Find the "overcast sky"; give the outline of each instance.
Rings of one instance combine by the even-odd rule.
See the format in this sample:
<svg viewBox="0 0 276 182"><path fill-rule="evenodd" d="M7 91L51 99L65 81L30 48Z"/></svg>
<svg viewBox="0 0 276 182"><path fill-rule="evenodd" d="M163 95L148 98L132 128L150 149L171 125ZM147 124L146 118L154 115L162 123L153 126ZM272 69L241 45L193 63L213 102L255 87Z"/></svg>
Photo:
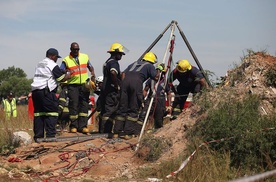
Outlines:
<svg viewBox="0 0 276 182"><path fill-rule="evenodd" d="M75 41L79 43L82 52L88 54L95 69L96 76L102 75L102 66L109 56L106 52L114 42L119 42L131 51L123 57L120 62L122 71L131 63L137 60L142 54L173 20L177 21L179 26L185 35L201 65L205 69L213 72L218 76L224 76L229 69L234 67L233 65L240 62L247 50L260 51L266 50L271 55L276 56L276 19L276 0L146 0L44 0L0 0L0 51L1 57L0 70L13 66L23 69L29 78L33 77L35 66L40 60L44 59L46 50L51 47L57 48L63 58L69 54L70 44ZM197 66L177 28L174 33L176 37L173 58L174 63L182 59L188 59L193 65ZM152 50L157 54L160 62L162 62L168 42L171 29L168 29ZM56 62L60 65L62 58Z"/></svg>

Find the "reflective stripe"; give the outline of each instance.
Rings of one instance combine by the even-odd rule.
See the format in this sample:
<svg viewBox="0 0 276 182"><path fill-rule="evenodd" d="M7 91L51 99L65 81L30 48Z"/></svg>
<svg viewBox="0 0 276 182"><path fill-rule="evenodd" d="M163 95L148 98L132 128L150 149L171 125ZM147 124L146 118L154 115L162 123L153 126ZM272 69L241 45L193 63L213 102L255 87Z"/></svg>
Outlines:
<svg viewBox="0 0 276 182"><path fill-rule="evenodd" d="M143 122L142 121L138 121L136 122L140 125L143 125Z"/></svg>
<svg viewBox="0 0 276 182"><path fill-rule="evenodd" d="M113 118L109 117L102 117L102 121L109 121L113 122Z"/></svg>
<svg viewBox="0 0 276 182"><path fill-rule="evenodd" d="M64 80L65 74L63 74L63 75L55 79L58 81L61 81L63 78Z"/></svg>
<svg viewBox="0 0 276 182"><path fill-rule="evenodd" d="M125 121L125 117L117 116L116 119L118 121Z"/></svg>
<svg viewBox="0 0 276 182"><path fill-rule="evenodd" d="M58 116L58 113L56 112L41 112L37 113L34 113L35 118L36 117L41 116Z"/></svg>
<svg viewBox="0 0 276 182"><path fill-rule="evenodd" d="M59 98L60 101L66 102L67 100L64 98Z"/></svg>
<svg viewBox="0 0 276 182"><path fill-rule="evenodd" d="M78 119L78 115L71 115L68 117L72 120Z"/></svg>
<svg viewBox="0 0 276 182"><path fill-rule="evenodd" d="M46 75L39 74L35 74L34 77L38 77L47 78L49 77Z"/></svg>
<svg viewBox="0 0 276 182"><path fill-rule="evenodd" d="M68 107L64 107L63 112L69 112L69 108Z"/></svg>
<svg viewBox="0 0 276 182"><path fill-rule="evenodd" d="M109 118L110 117L102 117L102 121L107 121Z"/></svg>
<svg viewBox="0 0 276 182"><path fill-rule="evenodd" d="M135 118L128 116L127 115L126 120L132 121L135 122L139 121L138 120L138 118Z"/></svg>
<svg viewBox="0 0 276 182"><path fill-rule="evenodd" d="M81 65L72 67L71 66L69 70L72 72L71 75L71 76L80 75L78 74L83 74L87 73L87 64L83 64Z"/></svg>
<svg viewBox="0 0 276 182"><path fill-rule="evenodd" d="M138 62L135 62L132 66L129 71L134 71L138 72L146 65L151 63L148 62L144 62L144 64L138 64ZM140 66L139 67L138 69L134 70L136 67L136 66Z"/></svg>
<svg viewBox="0 0 276 182"><path fill-rule="evenodd" d="M177 108L174 108L173 111L178 112L182 112L181 109Z"/></svg>
<svg viewBox="0 0 276 182"><path fill-rule="evenodd" d="M111 68L110 71L115 71L116 73L117 75L118 73L118 72L115 68Z"/></svg>
<svg viewBox="0 0 276 182"><path fill-rule="evenodd" d="M79 116L83 117L87 117L88 115L88 113L79 113Z"/></svg>

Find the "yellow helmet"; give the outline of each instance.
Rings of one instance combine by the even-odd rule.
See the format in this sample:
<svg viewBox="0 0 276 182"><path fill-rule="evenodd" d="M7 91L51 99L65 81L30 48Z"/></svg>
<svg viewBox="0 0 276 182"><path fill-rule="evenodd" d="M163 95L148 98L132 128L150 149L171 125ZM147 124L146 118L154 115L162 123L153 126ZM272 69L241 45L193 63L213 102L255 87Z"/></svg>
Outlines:
<svg viewBox="0 0 276 182"><path fill-rule="evenodd" d="M156 63L157 63L157 57L154 53L150 52L149 52L145 54L143 58L143 60L147 61L153 64Z"/></svg>
<svg viewBox="0 0 276 182"><path fill-rule="evenodd" d="M191 64L187 61L189 60L180 60L177 65L176 67L177 71L181 72L182 73L186 72L187 70L191 70L192 68Z"/></svg>
<svg viewBox="0 0 276 182"><path fill-rule="evenodd" d="M115 52L119 52L123 54L124 56L126 52L129 52L127 50L122 44L118 43L113 43L110 48L111 49L106 52L110 53Z"/></svg>

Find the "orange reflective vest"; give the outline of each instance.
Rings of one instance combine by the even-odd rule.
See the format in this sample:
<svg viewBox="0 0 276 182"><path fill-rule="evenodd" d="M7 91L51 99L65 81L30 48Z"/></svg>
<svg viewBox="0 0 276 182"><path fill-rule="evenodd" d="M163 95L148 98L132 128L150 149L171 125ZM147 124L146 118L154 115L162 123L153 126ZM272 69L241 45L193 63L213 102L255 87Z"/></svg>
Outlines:
<svg viewBox="0 0 276 182"><path fill-rule="evenodd" d="M79 53L78 59L79 61L79 63L70 55L66 57L65 57L63 61L65 62L67 70L71 72L71 77L68 81L67 79L67 84L84 84L86 80L88 77L88 71L87 67L89 59L88 55L87 54Z"/></svg>

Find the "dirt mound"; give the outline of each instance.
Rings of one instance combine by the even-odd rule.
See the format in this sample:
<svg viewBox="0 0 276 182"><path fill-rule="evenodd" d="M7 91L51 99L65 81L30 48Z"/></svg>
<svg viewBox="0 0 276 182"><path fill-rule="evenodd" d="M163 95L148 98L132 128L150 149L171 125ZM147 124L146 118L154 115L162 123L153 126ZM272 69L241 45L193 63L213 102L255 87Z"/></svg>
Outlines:
<svg viewBox="0 0 276 182"><path fill-rule="evenodd" d="M213 94L218 94L225 91L225 94L234 99L239 99L243 98L247 94L258 95L262 100L261 114L267 114L275 112L276 93L275 82L275 77L274 80L274 86L270 86L268 83L268 78L269 71L273 72L270 76L275 76L276 68L276 58L272 56L259 52L248 56L244 58L242 64L238 67L232 70L228 71L224 81L224 85L216 90Z"/></svg>
<svg viewBox="0 0 276 182"><path fill-rule="evenodd" d="M139 138L134 138L127 140L118 138L114 139L98 138L97 139L80 142L69 142L33 143L30 145L18 148L15 154L5 157L1 157L1 161L2 167L0 171L2 178L24 179L45 181L58 180L75 180L90 179L94 181L108 181L119 177L123 177L127 180L137 180L138 177L136 172L137 168L152 165L154 162L147 162L138 157L134 150ZM207 92L207 96L215 106L222 98L232 100L241 99L248 94L258 94L262 99L262 103L260 109L261 114L267 114L275 112L275 107L276 91L275 87L267 85L266 73L269 69L276 70L276 58L262 53L256 53L244 58L243 62L240 66L228 71L222 85ZM168 142L168 147L157 161L157 163L177 157L185 148L186 139L184 134L195 122L199 121L207 115L198 105L194 104L188 108L175 120L168 122L165 126L154 133L154 137L164 139ZM144 148L141 144L140 156L146 155L149 152L149 148ZM63 136L70 136L74 134L64 133Z"/></svg>

